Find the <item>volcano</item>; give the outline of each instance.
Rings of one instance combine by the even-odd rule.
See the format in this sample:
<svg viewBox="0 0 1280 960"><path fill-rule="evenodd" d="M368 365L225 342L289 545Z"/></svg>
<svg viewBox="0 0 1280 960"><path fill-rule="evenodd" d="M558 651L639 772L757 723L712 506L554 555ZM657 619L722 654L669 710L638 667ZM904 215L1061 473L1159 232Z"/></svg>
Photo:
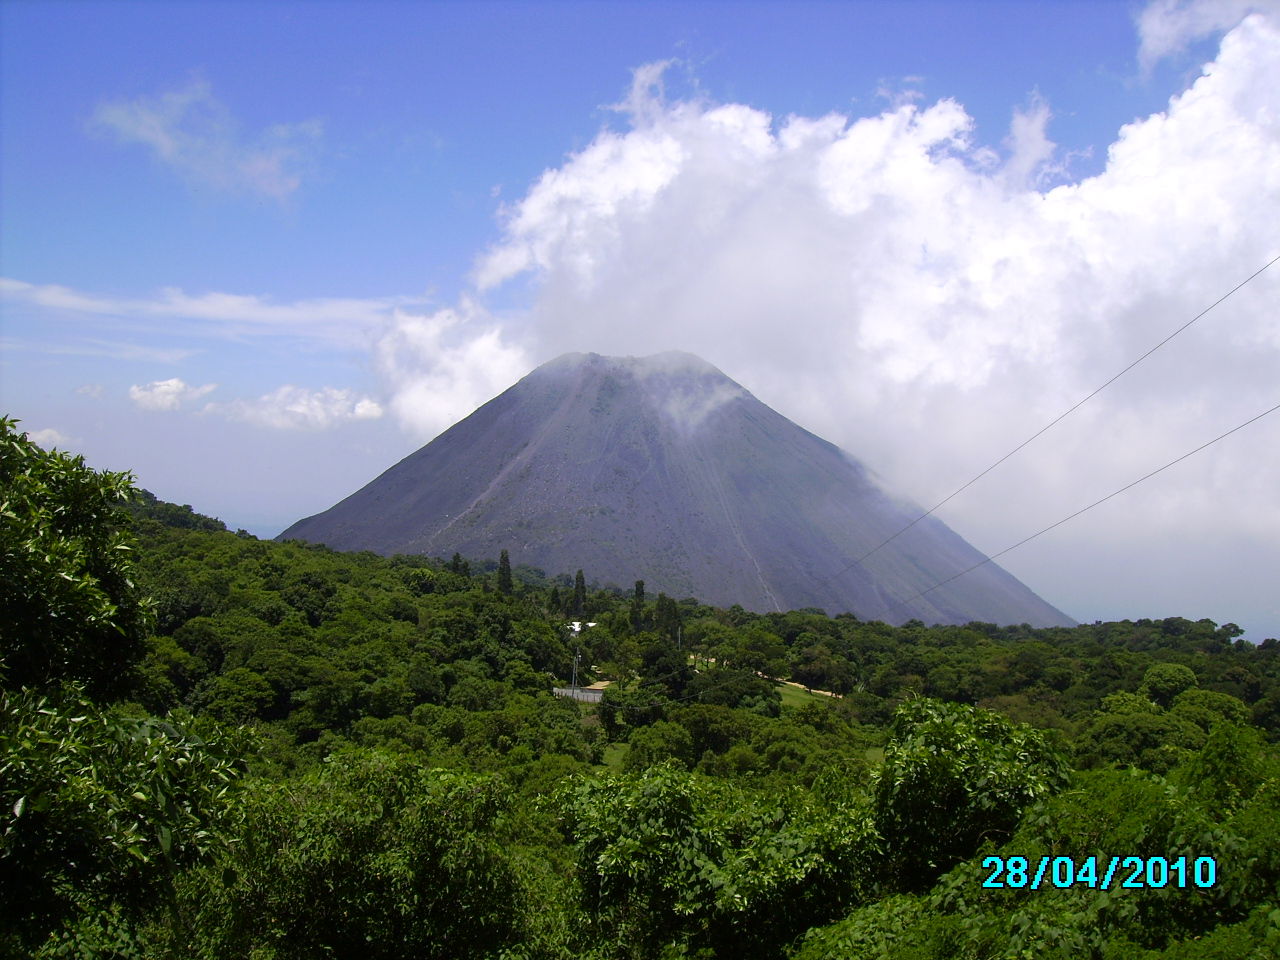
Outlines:
<svg viewBox="0 0 1280 960"><path fill-rule="evenodd" d="M1074 622L992 562L936 589L928 589L985 558L936 517L925 517L863 561L858 560L920 516L924 511L883 489L857 460L774 411L712 365L687 353L667 353L642 358L570 354L548 362L359 490L324 512L297 522L280 535L348 550L493 559L506 548L513 564L526 564L554 574L585 570L590 579L625 586L644 579L647 591L761 612L811 607L899 624L914 618L929 623L985 622L1066 625Z"/></svg>

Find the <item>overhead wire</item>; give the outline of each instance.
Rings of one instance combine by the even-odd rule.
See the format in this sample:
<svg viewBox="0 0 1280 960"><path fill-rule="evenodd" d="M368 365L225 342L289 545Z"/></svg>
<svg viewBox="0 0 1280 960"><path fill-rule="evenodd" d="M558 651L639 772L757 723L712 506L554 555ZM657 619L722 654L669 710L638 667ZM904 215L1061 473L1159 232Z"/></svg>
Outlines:
<svg viewBox="0 0 1280 960"><path fill-rule="evenodd" d="M1087 395L985 469L886 539L844 567L833 576L838 576L860 564L923 520L1009 459L1126 374L1280 260L1280 254L1269 261L1197 314L1172 332Z"/></svg>
<svg viewBox="0 0 1280 960"><path fill-rule="evenodd" d="M1280 409L1280 402L1273 406L1237 425L1163 465L1126 484L1118 489L1007 547L907 598L896 602L904 606L1014 550L1087 512L1202 451L1244 428L1264 418ZM741 681L736 677L721 684L717 684L693 694L656 701L644 705L624 704L609 704L610 708L635 711L661 705L699 698L720 688ZM651 685L665 686L662 680L643 681L631 690L637 691Z"/></svg>
<svg viewBox="0 0 1280 960"><path fill-rule="evenodd" d="M1243 422L1160 467L1136 479L1094 502L1026 537L1016 543L945 579L901 602L909 603L965 575L1087 512L1152 477L1200 452L1236 432L1280 409L1280 403Z"/></svg>
<svg viewBox="0 0 1280 960"><path fill-rule="evenodd" d="M1278 254L1158 342L1084 397L936 504L832 576L828 581L863 562L1008 460L1096 396L1259 276L1280 260ZM1280 409L1278 404L1177 458L1008 547L942 580L904 600L889 599L894 604L904 606L1024 545L1177 464L1249 425ZM736 679L712 686L695 694L665 699L666 704L697 698L736 681ZM634 710L645 709L649 706L614 704L613 709ZM634 691L649 685L663 685L661 681L642 681Z"/></svg>

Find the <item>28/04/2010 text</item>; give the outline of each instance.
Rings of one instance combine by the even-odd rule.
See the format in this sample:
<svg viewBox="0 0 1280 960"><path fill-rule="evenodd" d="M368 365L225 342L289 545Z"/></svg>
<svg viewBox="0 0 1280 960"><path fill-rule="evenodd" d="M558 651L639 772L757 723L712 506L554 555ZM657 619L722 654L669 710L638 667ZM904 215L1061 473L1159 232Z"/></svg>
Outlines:
<svg viewBox="0 0 1280 960"><path fill-rule="evenodd" d="M982 886L989 888L1038 889L1047 884L1059 889L1080 886L1106 891L1114 887L1135 888L1193 887L1203 889L1211 887L1216 883L1216 861L1213 857L1203 856L1190 861L1184 855L1171 860L1163 857L1114 856L1099 870L1099 857L1089 856L1078 862L1072 857L1040 857L1033 868L1031 860L1020 856L988 856L982 862L982 870L987 874Z"/></svg>

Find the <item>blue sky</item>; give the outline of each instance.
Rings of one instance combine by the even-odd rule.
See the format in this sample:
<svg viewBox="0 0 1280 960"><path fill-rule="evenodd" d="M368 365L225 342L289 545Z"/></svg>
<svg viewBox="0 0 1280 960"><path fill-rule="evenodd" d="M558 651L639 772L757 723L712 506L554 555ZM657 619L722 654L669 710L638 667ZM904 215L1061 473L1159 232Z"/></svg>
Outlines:
<svg viewBox="0 0 1280 960"><path fill-rule="evenodd" d="M635 66L676 57L666 81L678 95L698 88L717 101L745 103L777 115L878 114L890 95L917 90L927 99L954 97L976 119L978 137L998 148L1013 109L1037 91L1055 106L1054 135L1085 172L1095 169L1120 123L1163 107L1178 68L1163 69L1164 83L1137 80L1132 4L1098 2L749 4L479 3L56 3L18 1L4 5L5 269L34 283L62 283L103 292L153 289L157 286L265 292L280 299L459 293L475 251L494 238L495 187L511 197L618 118L607 106L621 100ZM276 125L317 125L295 137L300 186L281 201L252 189L230 190L165 171L143 144L123 144L92 121L103 105L158 97L202 85L246 146Z"/></svg>
<svg viewBox="0 0 1280 960"><path fill-rule="evenodd" d="M0 407L35 435L112 469L132 469L145 487L265 536L340 499L543 361L569 349L635 354L687 348L715 363L777 409L861 458L903 494L931 505L1280 252L1279 9L1270 2L572 3L66 3L7 0L0 10ZM1179 615L1239 621L1255 638L1280 633L1280 504L1275 496L1280 440L1273 417L1117 502L1003 559L1004 566L1078 619ZM1275 268L940 515L981 549L998 550L1274 404L1280 359Z"/></svg>

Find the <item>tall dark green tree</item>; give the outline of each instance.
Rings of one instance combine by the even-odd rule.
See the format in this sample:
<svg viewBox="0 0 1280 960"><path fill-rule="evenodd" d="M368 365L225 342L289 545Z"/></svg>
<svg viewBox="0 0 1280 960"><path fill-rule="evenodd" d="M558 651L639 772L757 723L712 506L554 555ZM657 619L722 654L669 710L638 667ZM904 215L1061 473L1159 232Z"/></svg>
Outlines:
<svg viewBox="0 0 1280 960"><path fill-rule="evenodd" d="M573 598L573 612L577 615L581 616L585 613L586 593L585 579L583 570L579 569L576 573L575 578Z"/></svg>
<svg viewBox="0 0 1280 960"><path fill-rule="evenodd" d="M645 625L645 586L643 580L636 580L634 588L634 592L630 608L629 616L632 629L635 633L641 631Z"/></svg>
<svg viewBox="0 0 1280 960"><path fill-rule="evenodd" d="M500 557L497 578L498 591L504 595L510 595L512 592L512 574L508 551L503 548L500 553Z"/></svg>
<svg viewBox="0 0 1280 960"><path fill-rule="evenodd" d="M656 629L663 638L679 644L681 639L680 632L680 616L678 607L675 601L660 592L656 600L654 616Z"/></svg>

